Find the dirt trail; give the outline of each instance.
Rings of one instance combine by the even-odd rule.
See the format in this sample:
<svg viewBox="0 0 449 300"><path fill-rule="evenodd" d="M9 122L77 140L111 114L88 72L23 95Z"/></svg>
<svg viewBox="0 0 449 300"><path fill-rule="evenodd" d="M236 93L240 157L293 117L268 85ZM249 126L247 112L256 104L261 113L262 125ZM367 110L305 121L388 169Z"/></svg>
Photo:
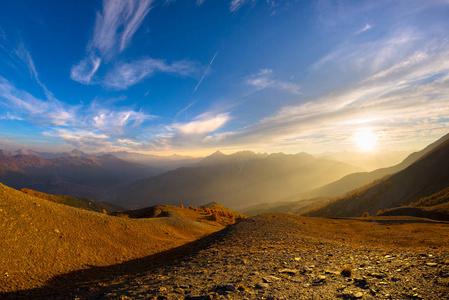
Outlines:
<svg viewBox="0 0 449 300"><path fill-rule="evenodd" d="M382 223L316 218L304 218L287 214L266 214L245 220L207 237L181 247L141 259L127 262L111 267L93 268L83 272L74 272L51 279L46 288L25 291L8 295L13 298L22 297L26 298L97 299L293 299L449 299L449 225L445 223ZM348 277L340 273L346 267Z"/></svg>

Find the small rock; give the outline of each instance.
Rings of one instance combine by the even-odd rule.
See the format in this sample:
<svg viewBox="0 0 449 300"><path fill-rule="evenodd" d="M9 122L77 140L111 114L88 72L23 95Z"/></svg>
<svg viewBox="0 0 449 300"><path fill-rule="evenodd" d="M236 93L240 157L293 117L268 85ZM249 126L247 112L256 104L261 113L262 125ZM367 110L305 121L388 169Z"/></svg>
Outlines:
<svg viewBox="0 0 449 300"><path fill-rule="evenodd" d="M321 284L325 282L327 277L323 275L320 275L318 276L311 282L315 285Z"/></svg>
<svg viewBox="0 0 449 300"><path fill-rule="evenodd" d="M285 273L291 275L295 275L298 271L299 270L291 269L282 269L278 271L280 272L278 273Z"/></svg>
<svg viewBox="0 0 449 300"><path fill-rule="evenodd" d="M246 291L247 289L245 286L241 285L239 285L237 289L240 291Z"/></svg>
<svg viewBox="0 0 449 300"><path fill-rule="evenodd" d="M277 281L281 280L280 279L280 278L273 276L267 276L262 278L265 283L271 283Z"/></svg>
<svg viewBox="0 0 449 300"><path fill-rule="evenodd" d="M427 266L434 267L438 265L437 263L426 263Z"/></svg>
<svg viewBox="0 0 449 300"><path fill-rule="evenodd" d="M232 284L228 284L226 285L225 286L225 290L228 291L235 291L236 289Z"/></svg>
<svg viewBox="0 0 449 300"><path fill-rule="evenodd" d="M363 297L363 293L359 292L357 292L353 294L353 296L355 299L359 299Z"/></svg>
<svg viewBox="0 0 449 300"><path fill-rule="evenodd" d="M211 297L208 295L204 295L206 296L187 296L183 299L188 300L211 300Z"/></svg>
<svg viewBox="0 0 449 300"><path fill-rule="evenodd" d="M354 285L363 289L367 289L369 287L368 284L367 280L363 278L364 279L355 279L354 281Z"/></svg>
<svg viewBox="0 0 449 300"><path fill-rule="evenodd" d="M269 287L270 286L266 283L256 283L255 288L260 289L264 289Z"/></svg>

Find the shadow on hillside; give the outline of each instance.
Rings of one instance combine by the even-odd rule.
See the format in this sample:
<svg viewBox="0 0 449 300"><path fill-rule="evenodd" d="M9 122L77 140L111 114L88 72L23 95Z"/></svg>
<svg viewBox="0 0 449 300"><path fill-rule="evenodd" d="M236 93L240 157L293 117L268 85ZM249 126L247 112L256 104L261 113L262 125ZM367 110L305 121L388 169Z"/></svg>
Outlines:
<svg viewBox="0 0 449 300"><path fill-rule="evenodd" d="M169 268L189 259L201 250L209 247L209 246L222 240L228 231L229 227L197 240L175 248L154 254L146 257L140 258L113 265L99 267L93 266L87 269L74 271L64 274L58 275L48 280L44 286L37 288L6 293L0 293L0 298L5 299L47 299L56 298L60 299L86 297L89 299L102 299L104 295L102 291L106 290L110 287L116 286L122 284L113 280L118 277L129 276L133 276L146 273L163 274L164 269ZM97 283L102 283L101 288Z"/></svg>

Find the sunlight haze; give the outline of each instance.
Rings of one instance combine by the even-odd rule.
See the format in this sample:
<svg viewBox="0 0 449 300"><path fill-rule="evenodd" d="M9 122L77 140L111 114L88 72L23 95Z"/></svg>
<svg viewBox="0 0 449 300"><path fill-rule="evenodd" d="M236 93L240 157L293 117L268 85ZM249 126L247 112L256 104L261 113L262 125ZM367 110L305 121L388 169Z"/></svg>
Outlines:
<svg viewBox="0 0 449 300"><path fill-rule="evenodd" d="M0 149L36 149L42 151L67 151L76 148L89 153L125 151L169 156L173 154L206 156L217 150L233 153L242 150L261 152L309 153L336 152L409 151L422 148L448 132L449 93L449 5L447 1L277 1L194 1L135 0L113 1L18 1L2 1L0 12Z"/></svg>

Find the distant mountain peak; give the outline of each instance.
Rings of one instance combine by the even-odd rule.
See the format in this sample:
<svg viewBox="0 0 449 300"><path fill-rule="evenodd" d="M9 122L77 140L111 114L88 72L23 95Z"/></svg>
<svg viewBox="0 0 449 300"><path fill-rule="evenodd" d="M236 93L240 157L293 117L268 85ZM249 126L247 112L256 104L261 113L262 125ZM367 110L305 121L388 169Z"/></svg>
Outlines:
<svg viewBox="0 0 449 300"><path fill-rule="evenodd" d="M211 165L220 164L224 162L228 156L227 155L222 153L221 151L217 150L217 151L201 160L199 163L199 165Z"/></svg>
<svg viewBox="0 0 449 300"><path fill-rule="evenodd" d="M226 156L227 156L227 155L223 153L219 150L216 151L211 155L208 157L222 156L220 157Z"/></svg>
<svg viewBox="0 0 449 300"><path fill-rule="evenodd" d="M75 149L71 151L70 154L72 154L74 156L88 156L87 154L77 149Z"/></svg>

